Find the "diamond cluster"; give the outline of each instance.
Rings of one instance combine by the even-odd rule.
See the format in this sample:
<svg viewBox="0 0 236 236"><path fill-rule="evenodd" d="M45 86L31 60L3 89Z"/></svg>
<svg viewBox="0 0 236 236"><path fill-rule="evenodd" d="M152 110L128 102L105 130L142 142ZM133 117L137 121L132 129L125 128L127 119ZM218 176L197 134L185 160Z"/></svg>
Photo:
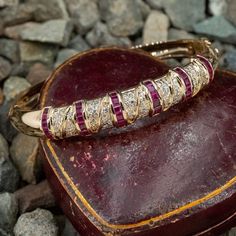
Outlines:
<svg viewBox="0 0 236 236"><path fill-rule="evenodd" d="M125 113L128 123L131 123L136 120L138 113L138 100L136 88L134 88L129 90L121 92L121 94L122 100Z"/></svg>
<svg viewBox="0 0 236 236"><path fill-rule="evenodd" d="M85 111L85 115L88 128L92 133L97 133L100 127L100 112L101 104L100 106L101 100L101 98L99 98L97 99L86 101L85 107L86 107Z"/></svg>

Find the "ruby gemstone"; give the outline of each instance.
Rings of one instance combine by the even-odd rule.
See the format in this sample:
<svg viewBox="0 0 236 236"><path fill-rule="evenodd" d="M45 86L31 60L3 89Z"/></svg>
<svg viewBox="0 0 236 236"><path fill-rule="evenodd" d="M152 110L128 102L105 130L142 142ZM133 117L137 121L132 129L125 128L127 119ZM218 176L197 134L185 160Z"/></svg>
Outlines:
<svg viewBox="0 0 236 236"><path fill-rule="evenodd" d="M127 122L124 117L123 113L122 106L119 100L118 93L116 91L112 91L114 92L109 93L109 95L111 99L113 110L115 114L117 122L116 123L118 127L122 127L127 125Z"/></svg>
<svg viewBox="0 0 236 236"><path fill-rule="evenodd" d="M79 127L81 131L81 135L85 135L85 136L89 134L89 132L86 126L85 120L83 114L83 105L82 107L83 102L84 101L80 100L76 102L75 101L76 113L76 120Z"/></svg>
<svg viewBox="0 0 236 236"><path fill-rule="evenodd" d="M153 113L152 115L158 114L162 111L162 107L160 102L160 98L159 94L154 86L152 81L151 80L147 80L143 82L143 84L148 90L151 96L152 101L153 105Z"/></svg>
<svg viewBox="0 0 236 236"><path fill-rule="evenodd" d="M48 117L49 107L45 107L43 110L41 121L41 126L43 131L45 135L48 139L53 139L53 137L48 127L48 123L47 121Z"/></svg>
<svg viewBox="0 0 236 236"><path fill-rule="evenodd" d="M185 93L185 98L188 99L192 97L192 93L193 91L191 82L189 76L183 68L177 67L173 70L179 75L180 79L181 78L185 85L186 90Z"/></svg>

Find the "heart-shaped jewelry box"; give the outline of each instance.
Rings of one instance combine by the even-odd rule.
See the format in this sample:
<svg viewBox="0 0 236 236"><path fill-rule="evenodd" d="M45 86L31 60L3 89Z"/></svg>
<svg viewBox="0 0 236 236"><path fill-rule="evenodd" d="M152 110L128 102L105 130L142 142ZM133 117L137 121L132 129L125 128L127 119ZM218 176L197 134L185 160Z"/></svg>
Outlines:
<svg viewBox="0 0 236 236"><path fill-rule="evenodd" d="M217 71L213 83L193 99L173 107L168 111L151 119L144 119L126 128L105 131L93 137L73 138L56 141L42 139L41 142L45 156L44 164L47 177L58 202L65 213L82 236L117 235L158 236L217 235L236 223L236 87L236 74ZM115 89L122 89L134 85L147 78L154 78L167 72L168 67L156 58L143 51L117 48L101 48L82 53L72 58L59 67L49 78L41 92L41 107L49 105L58 106L67 105L81 98L93 98L104 94Z"/></svg>

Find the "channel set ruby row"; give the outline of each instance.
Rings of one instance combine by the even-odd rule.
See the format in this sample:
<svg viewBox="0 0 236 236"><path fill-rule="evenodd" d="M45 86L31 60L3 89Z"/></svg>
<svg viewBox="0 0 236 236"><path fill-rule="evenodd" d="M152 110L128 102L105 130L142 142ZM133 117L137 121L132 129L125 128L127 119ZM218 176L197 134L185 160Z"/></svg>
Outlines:
<svg viewBox="0 0 236 236"><path fill-rule="evenodd" d="M168 109L172 106L182 101L189 99L194 96L214 78L214 70L212 65L207 58L197 55L190 63L182 67L177 67L171 70L165 75L159 78L146 80L141 83L137 86L120 92L116 91L112 91L103 97L88 101L84 100L80 100L75 102L69 106L57 108L50 107L46 107L42 110L41 121L41 129L47 138L52 139L57 139L79 135L86 136L97 132L101 129L114 127L123 127L134 122L136 120L146 116L154 116Z"/></svg>

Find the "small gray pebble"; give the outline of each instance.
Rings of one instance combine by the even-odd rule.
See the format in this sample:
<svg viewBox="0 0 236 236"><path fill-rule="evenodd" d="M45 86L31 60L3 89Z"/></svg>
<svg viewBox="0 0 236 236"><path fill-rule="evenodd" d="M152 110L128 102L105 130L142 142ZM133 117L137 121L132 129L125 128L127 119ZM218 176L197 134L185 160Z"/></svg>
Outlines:
<svg viewBox="0 0 236 236"><path fill-rule="evenodd" d="M68 47L72 49L77 50L79 52L80 52L90 49L90 47L86 41L79 35L76 36L69 42Z"/></svg>
<svg viewBox="0 0 236 236"><path fill-rule="evenodd" d="M16 98L16 96L20 94L23 91L31 86L29 82L25 79L20 77L15 76L11 76L11 77L7 79L4 83L3 87L3 91L6 101L10 101Z"/></svg>
<svg viewBox="0 0 236 236"><path fill-rule="evenodd" d="M14 228L14 232L15 236L58 236L58 228L56 224L55 220L51 212L47 210L41 209L37 209L34 211L29 213L25 213L20 216Z"/></svg>
<svg viewBox="0 0 236 236"><path fill-rule="evenodd" d="M0 220L1 218L0 224L0 228L1 228L7 232L12 232L13 228L15 224L18 211L18 207L17 202L13 194L7 193L4 193L0 194Z"/></svg>

